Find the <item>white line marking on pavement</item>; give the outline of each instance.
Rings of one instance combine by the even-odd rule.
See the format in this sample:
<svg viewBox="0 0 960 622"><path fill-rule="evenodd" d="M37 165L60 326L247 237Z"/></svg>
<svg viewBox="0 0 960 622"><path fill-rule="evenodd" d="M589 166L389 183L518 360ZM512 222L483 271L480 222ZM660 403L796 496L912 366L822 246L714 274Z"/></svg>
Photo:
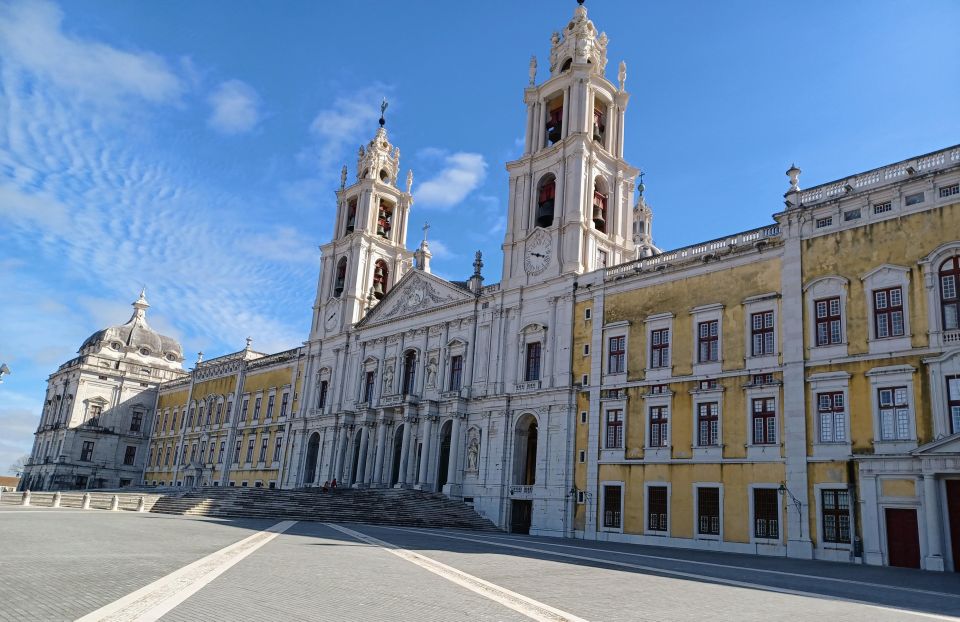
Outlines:
<svg viewBox="0 0 960 622"><path fill-rule="evenodd" d="M366 543L378 546L395 555L491 600L499 603L539 622L588 622L583 619L469 574L428 557L405 549L393 544L335 524L324 523L329 527Z"/></svg>
<svg viewBox="0 0 960 622"><path fill-rule="evenodd" d="M430 531L399 527L377 526L378 528L423 534L428 533L432 536L547 554L553 556L562 557L651 572L663 575L670 575L687 579L710 582L739 587L769 591L793 595L851 603L882 610L939 620L954 622L960 622L960 617L922 612L890 606L880 605L866 601L801 590L780 587L701 574L630 563L611 559L574 554L469 537L444 534Z"/></svg>
<svg viewBox="0 0 960 622"><path fill-rule="evenodd" d="M679 558L588 547L545 542L541 540L531 540L522 537L492 536L477 534L476 537L492 543L496 541L521 541L543 546L581 550L635 557L686 564L720 568L753 573L759 573L814 580L820 582L832 582L908 592L921 594L960 599L960 594L954 593L905 587L897 585L807 574L756 568L746 566L708 562ZM437 533L433 531L423 530L430 533Z"/></svg>
<svg viewBox="0 0 960 622"><path fill-rule="evenodd" d="M75 622L124 621L151 622L157 620L208 584L231 567L294 525L298 521L282 521L269 528L252 535L202 558L167 575L148 585L80 618Z"/></svg>

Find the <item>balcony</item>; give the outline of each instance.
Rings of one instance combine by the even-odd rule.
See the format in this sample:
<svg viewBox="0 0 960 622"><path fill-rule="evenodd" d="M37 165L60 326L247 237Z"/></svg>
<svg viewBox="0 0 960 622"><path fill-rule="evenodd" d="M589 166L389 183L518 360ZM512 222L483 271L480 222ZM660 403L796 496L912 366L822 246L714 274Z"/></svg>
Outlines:
<svg viewBox="0 0 960 622"><path fill-rule="evenodd" d="M942 341L944 345L951 344L960 344L960 330L954 330L950 331L944 331L942 334Z"/></svg>
<svg viewBox="0 0 960 622"><path fill-rule="evenodd" d="M541 387L541 380L535 380L533 381L528 381L516 383L515 388L517 392L525 392L539 390Z"/></svg>
<svg viewBox="0 0 960 622"><path fill-rule="evenodd" d="M533 485L512 485L509 489L509 494L512 499L531 499L533 496Z"/></svg>

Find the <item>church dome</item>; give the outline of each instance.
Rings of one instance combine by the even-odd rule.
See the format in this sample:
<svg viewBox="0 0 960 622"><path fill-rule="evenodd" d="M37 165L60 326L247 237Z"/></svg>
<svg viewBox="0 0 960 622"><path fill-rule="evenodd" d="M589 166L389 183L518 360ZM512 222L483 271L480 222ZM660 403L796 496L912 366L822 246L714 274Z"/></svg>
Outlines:
<svg viewBox="0 0 960 622"><path fill-rule="evenodd" d="M133 302L134 312L129 321L121 325L112 326L94 333L84 341L80 348L80 352L91 347L103 347L118 351L133 351L145 356L160 357L172 362L179 362L183 360L182 347L175 339L159 334L150 327L146 320L146 310L149 306L145 298L145 291L142 291L137 301Z"/></svg>

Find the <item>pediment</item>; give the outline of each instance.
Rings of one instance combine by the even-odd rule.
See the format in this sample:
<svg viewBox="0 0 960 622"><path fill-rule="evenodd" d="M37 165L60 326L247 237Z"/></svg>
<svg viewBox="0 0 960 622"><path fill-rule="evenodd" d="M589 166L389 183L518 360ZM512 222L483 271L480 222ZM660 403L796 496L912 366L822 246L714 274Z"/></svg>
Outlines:
<svg viewBox="0 0 960 622"><path fill-rule="evenodd" d="M960 432L949 436L944 437L921 446L911 452L915 456L955 455L960 454Z"/></svg>
<svg viewBox="0 0 960 622"><path fill-rule="evenodd" d="M374 324L420 314L452 303L474 301L474 296L470 291L421 270L410 271L390 290L385 298L358 323L359 326Z"/></svg>

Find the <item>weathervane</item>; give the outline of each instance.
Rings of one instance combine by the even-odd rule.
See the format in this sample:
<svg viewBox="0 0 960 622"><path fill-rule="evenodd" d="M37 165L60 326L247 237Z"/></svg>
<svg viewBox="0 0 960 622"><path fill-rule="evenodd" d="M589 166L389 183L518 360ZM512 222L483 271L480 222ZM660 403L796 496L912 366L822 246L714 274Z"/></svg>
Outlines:
<svg viewBox="0 0 960 622"><path fill-rule="evenodd" d="M380 107L381 111L381 115L379 121L380 126L383 127L385 124L385 112L389 105L387 99L384 97L382 100Z"/></svg>

